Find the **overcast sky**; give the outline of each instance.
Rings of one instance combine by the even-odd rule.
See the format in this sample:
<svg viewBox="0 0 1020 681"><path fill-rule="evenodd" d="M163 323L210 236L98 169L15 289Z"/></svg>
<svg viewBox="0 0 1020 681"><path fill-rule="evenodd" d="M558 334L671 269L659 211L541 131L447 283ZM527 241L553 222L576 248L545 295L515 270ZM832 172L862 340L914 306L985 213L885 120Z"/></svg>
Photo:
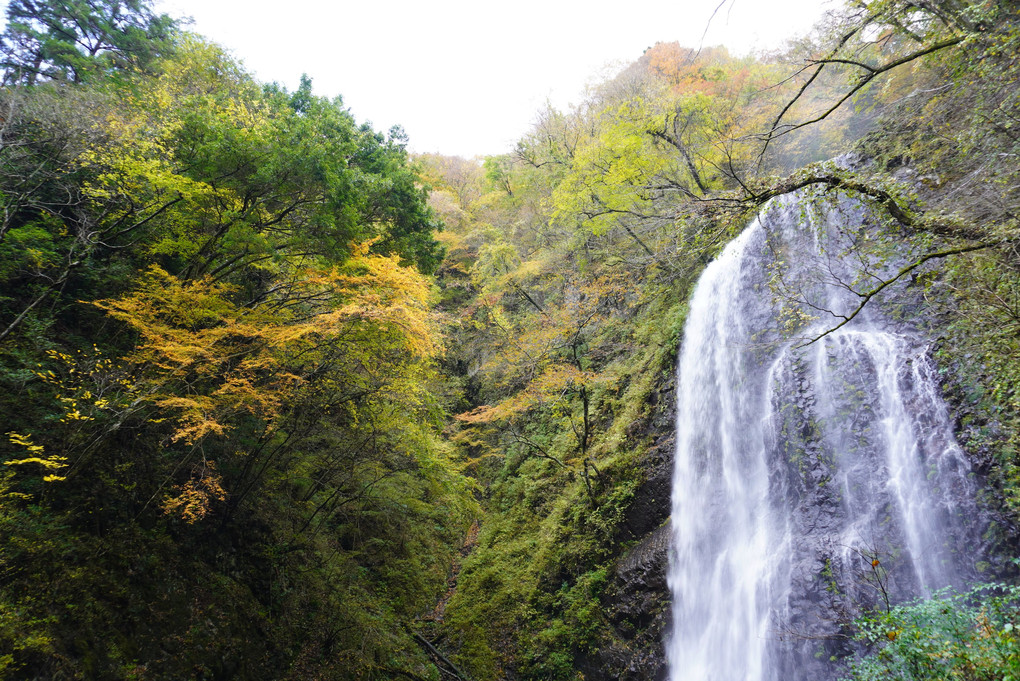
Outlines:
<svg viewBox="0 0 1020 681"><path fill-rule="evenodd" d="M194 18L191 29L225 46L263 81L277 81L294 90L303 72L311 76L316 95L341 96L359 121L370 121L380 131L400 123L408 133L412 150L466 156L505 153L529 127L547 98L561 109L580 99L586 83L640 57L644 50L657 42L677 41L697 48L718 0L405 0L157 0L157 8L174 16ZM704 44L724 44L736 53L779 47L788 36L807 32L825 8L831 8L835 0L726 0L711 24Z"/></svg>

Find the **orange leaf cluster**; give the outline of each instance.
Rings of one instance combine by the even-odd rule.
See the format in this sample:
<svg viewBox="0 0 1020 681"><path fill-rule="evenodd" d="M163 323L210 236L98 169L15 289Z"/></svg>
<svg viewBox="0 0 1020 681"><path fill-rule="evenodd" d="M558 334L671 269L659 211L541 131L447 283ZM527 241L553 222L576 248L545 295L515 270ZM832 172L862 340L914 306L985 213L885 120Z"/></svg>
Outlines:
<svg viewBox="0 0 1020 681"><path fill-rule="evenodd" d="M568 364L553 364L547 368L527 385L525 389L493 405L484 405L473 410L456 416L459 421L470 424L478 424L511 419L532 409L559 402L571 391L582 385L595 380L597 374L580 370Z"/></svg>
<svg viewBox="0 0 1020 681"><path fill-rule="evenodd" d="M418 358L430 358L438 353L439 347L428 307L429 289L425 279L414 269L401 266L396 257L367 254L367 245L342 267L306 271L300 279L283 288L284 294L257 307L234 303L235 287L209 280L183 281L154 265L145 275L136 291L122 298L94 303L134 329L140 336L138 347L127 360L148 376L146 393L153 404L176 415L172 440L194 445L207 436L223 436L239 416L248 415L270 424L307 379L306 373L322 352L334 351L338 342L358 343L358 353L398 352Z"/></svg>

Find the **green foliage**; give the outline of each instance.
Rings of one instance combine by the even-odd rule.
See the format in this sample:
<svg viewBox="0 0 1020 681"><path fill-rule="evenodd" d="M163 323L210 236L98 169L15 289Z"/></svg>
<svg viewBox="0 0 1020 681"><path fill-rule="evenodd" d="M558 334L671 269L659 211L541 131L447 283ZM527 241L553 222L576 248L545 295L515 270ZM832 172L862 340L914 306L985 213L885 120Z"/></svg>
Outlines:
<svg viewBox="0 0 1020 681"><path fill-rule="evenodd" d="M689 293L700 270L768 197L823 174L834 186L901 211L868 247L878 272L888 243L909 226L920 250L947 240L990 240L989 250L947 268L916 272L949 324L942 362L967 361L968 445L986 457L1011 513L1020 514L1016 242L1016 165L988 161L1017 154L1016 13L1009 3L960 3L936 7L892 0L855 4L833 20L828 37L848 36L821 75L773 61L660 43L568 113L547 108L511 154L475 161L429 156L412 165L399 127L384 135L356 121L341 100L317 97L307 76L295 92L258 83L219 47L179 31L144 0L42 2L15 0L9 3L0 104L0 416L0 670L6 676L113 678L439 678L439 671L412 633L438 631L444 651L475 678L576 679L578 663L618 640L603 611L615 564L632 538L625 527L662 409L655 404L672 371ZM872 645L889 641L860 674L938 661L937 670L976 670L1000 653L1015 664L1011 589L905 607L863 625ZM860 82L858 59L877 66L946 42L853 94L857 116L841 108L801 136L793 125ZM780 182L767 174L833 155L883 115L886 134L873 134L861 147L877 164L867 170L818 165ZM450 593L440 599L463 531L481 514L483 528ZM887 173L909 161L919 181L908 192ZM807 42L791 54L815 59L831 47Z"/></svg>
<svg viewBox="0 0 1020 681"><path fill-rule="evenodd" d="M6 84L21 83L30 85L47 80L67 80L77 83L102 77L118 70L146 68L157 58L171 51L175 22L168 16L154 14L150 0L63 0L44 2L33 0L13 0L7 4L6 19L7 28L0 40L4 57L0 63Z"/></svg>
<svg viewBox="0 0 1020 681"><path fill-rule="evenodd" d="M877 614L858 621L857 639L868 645L869 653L853 663L850 678L856 681L926 681L966 679L972 681L1009 681L1020 677L1020 587L996 584L978 585L967 593L940 592L930 599L894 607L889 612Z"/></svg>
<svg viewBox="0 0 1020 681"><path fill-rule="evenodd" d="M643 474L636 464L645 448L642 430L653 412L648 398L671 369L679 335L682 290L692 282L663 273L661 259L645 260L635 239L614 230L588 241L589 226L550 222L553 194L564 176L560 164L537 167L503 158L490 163L473 191L462 184L441 199L457 203L456 262L440 270L440 286L470 277L465 302L451 310L457 321L450 326L455 367L476 367L466 383L472 398L452 434L479 480L486 485L486 516L474 551L465 559L442 623L451 654L473 677L494 679L511 672L522 678L574 679L579 656L591 654L610 637L602 600L613 561L620 553L621 526ZM434 185L454 187L463 177L457 165L429 158ZM694 253L668 255L687 266Z"/></svg>
<svg viewBox="0 0 1020 681"><path fill-rule="evenodd" d="M434 269L443 253L432 233L438 225L397 128L385 136L355 121L341 101L316 97L307 78L296 93L260 84L214 44L180 33L145 2L24 2L9 6L7 86L0 95L5 140L0 152L0 464L0 673L6 678L349 678L435 677L435 668L411 634L440 597L455 550L476 512L472 484L459 472L455 451L439 437L444 410L431 391L443 342L430 311L432 288L422 272Z"/></svg>

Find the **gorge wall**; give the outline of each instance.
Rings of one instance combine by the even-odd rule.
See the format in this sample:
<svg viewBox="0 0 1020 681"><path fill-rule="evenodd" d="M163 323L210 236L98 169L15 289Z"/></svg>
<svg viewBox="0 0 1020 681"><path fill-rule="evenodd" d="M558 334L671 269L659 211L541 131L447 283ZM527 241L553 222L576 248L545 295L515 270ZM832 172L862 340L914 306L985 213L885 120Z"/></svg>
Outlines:
<svg viewBox="0 0 1020 681"><path fill-rule="evenodd" d="M890 285L884 297L860 308L864 292L893 277L914 256L906 242L885 231L876 212L849 198L818 197L800 193L775 200L705 271L694 294L684 332L676 384L664 385L656 399L679 400L678 410L660 402L649 428L660 429L644 463L648 476L636 496L623 531L641 539L618 563L605 601L618 641L600 650L584 667L598 678L699 678L802 679L838 678L853 648L848 627L864 610L928 595L945 586L962 587L980 578L976 565L988 557L987 532L995 514L976 501L980 480L954 437L954 427L930 353L930 332L919 288L904 280ZM663 489L673 464L672 525L665 521Z"/></svg>

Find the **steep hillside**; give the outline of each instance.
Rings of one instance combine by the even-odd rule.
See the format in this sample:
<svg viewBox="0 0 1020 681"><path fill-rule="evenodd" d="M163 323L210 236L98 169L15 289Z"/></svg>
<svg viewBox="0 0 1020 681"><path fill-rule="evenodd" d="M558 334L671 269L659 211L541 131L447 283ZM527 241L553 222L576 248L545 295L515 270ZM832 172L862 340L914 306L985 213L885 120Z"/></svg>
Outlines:
<svg viewBox="0 0 1020 681"><path fill-rule="evenodd" d="M307 79L296 93L261 85L218 47L180 31L144 3L10 3L5 45L5 82L0 94L0 423L0 575L0 674L5 678L363 678L424 673L432 666L412 627L440 596L454 551L473 518L472 483L459 473L441 436L444 396L433 389L442 342L430 310L430 279L442 252L432 233L437 226L397 130L386 136L356 122L342 104L315 96Z"/></svg>
<svg viewBox="0 0 1020 681"><path fill-rule="evenodd" d="M775 273L756 293L788 307L761 337L812 343L875 308L929 336L950 415L982 490L977 506L993 520L974 540L978 580L1015 580L1020 504L1020 239L1020 17L1013 1L853 0L784 54L735 57L723 49L658 43L567 112L548 107L510 153L483 159L409 155L401 129L382 134L355 120L342 100L317 97L307 77L295 92L257 82L232 56L138 0L54 4L12 0L4 35L0 113L0 677L15 679L650 679L664 676L663 636L670 615L666 576L679 352L692 292L705 266L776 198L797 191L807 212L841 203L867 207L839 257L861 265L849 279L827 270L855 307L807 309L804 293L783 279L785 246L769 254ZM971 596L895 608L828 593L849 605L826 655L859 655L854 678L1020 678L1020 624L1015 587L978 586ZM883 590L898 557L876 555L861 584Z"/></svg>
<svg viewBox="0 0 1020 681"><path fill-rule="evenodd" d="M768 199L796 189L815 188L820 201L836 190L875 206L887 228L913 257L900 271L847 283L866 308L910 298L912 314L929 328L962 441L987 487L984 503L999 518L984 539L989 552L978 565L989 580L1009 576L1016 542L1014 385L1012 303L1016 282L1017 136L1016 6L1005 4L932 9L890 2L853 6L824 27L815 44L804 44L779 60L732 59L722 50L689 51L660 43L570 113L548 110L510 156L486 159L484 167L462 159L422 158L436 188L432 203L447 221L450 257L439 274L457 340L447 366L463 377L465 401L453 435L487 489L479 545L465 563L439 635L470 675L483 678L651 678L663 675L662 637L668 611L665 572L675 359L692 285L702 268ZM885 260L877 229L853 257ZM790 319L784 333L796 336L810 318ZM852 152L850 164L820 162L841 152ZM796 295L777 286L774 296Z"/></svg>

